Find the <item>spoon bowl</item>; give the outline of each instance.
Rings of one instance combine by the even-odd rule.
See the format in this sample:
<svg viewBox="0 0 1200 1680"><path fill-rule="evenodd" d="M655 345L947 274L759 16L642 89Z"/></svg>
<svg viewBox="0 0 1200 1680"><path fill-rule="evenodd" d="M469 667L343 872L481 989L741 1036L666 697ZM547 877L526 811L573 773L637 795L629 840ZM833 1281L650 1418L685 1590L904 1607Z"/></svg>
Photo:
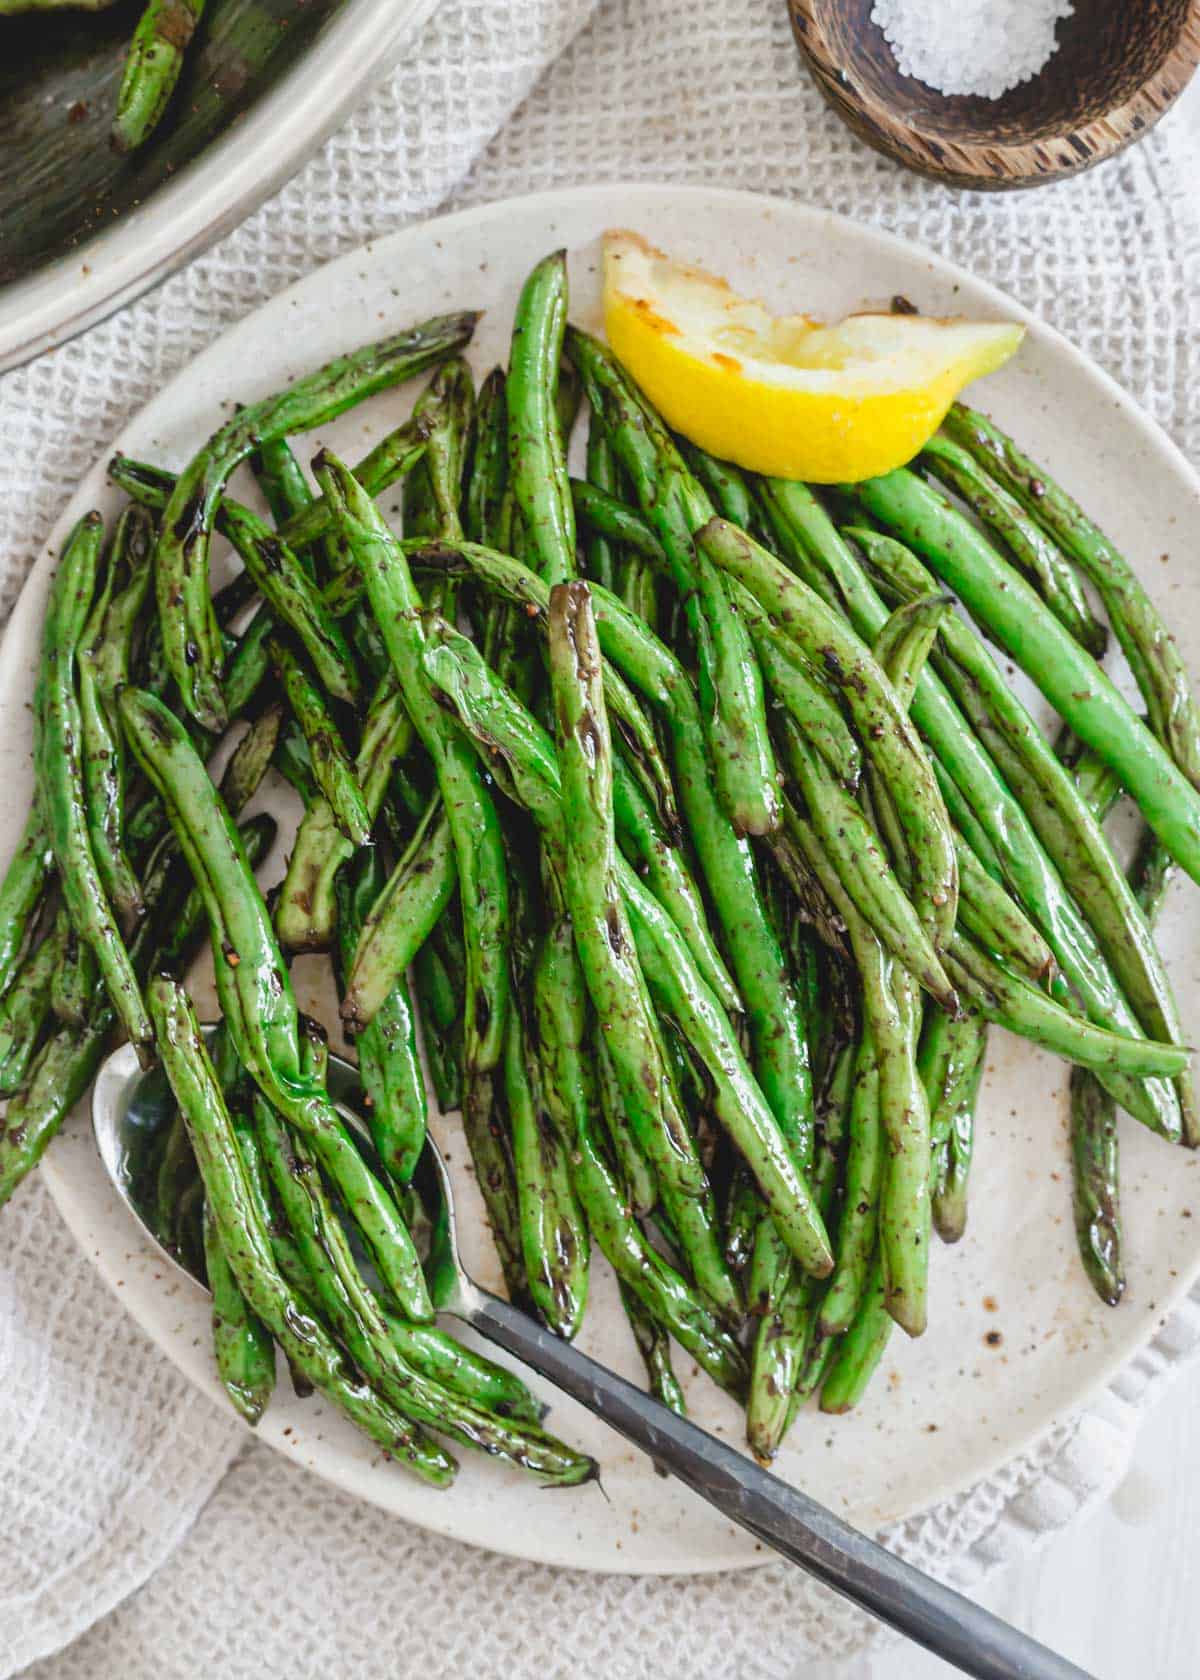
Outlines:
<svg viewBox="0 0 1200 1680"><path fill-rule="evenodd" d="M98 1074L92 1094L92 1125L99 1153L114 1188L173 1269L206 1287L198 1244L179 1243L164 1227L155 1195L155 1171L176 1113L175 1098L160 1064L144 1070L131 1046L123 1045L106 1060ZM415 1186L430 1220L423 1264L432 1299L437 1309L463 1318L471 1308L470 1293L478 1288L460 1263L453 1196L448 1170L434 1142L428 1138L415 1179ZM327 1088L334 1105L374 1170L381 1172L367 1128L361 1116L362 1090L356 1067L333 1054L328 1059ZM352 1224L346 1232L362 1269L374 1286L377 1280Z"/></svg>

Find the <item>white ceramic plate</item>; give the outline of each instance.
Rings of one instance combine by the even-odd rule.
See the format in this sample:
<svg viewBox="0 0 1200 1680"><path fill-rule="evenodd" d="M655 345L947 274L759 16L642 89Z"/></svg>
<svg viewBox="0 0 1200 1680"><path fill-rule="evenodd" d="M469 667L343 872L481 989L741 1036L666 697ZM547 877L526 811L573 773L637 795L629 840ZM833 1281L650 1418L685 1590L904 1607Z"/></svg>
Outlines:
<svg viewBox="0 0 1200 1680"><path fill-rule="evenodd" d="M1118 1311L1101 1308L1086 1285L1074 1252L1066 1153L1064 1072L1059 1065L997 1032L980 1110L970 1230L961 1245L933 1252L930 1332L917 1344L895 1335L866 1403L850 1417L801 1416L778 1469L864 1527L904 1517L985 1475L1078 1405L1148 1338L1200 1268L1198 1161L1121 1122L1129 1291ZM178 466L236 400L251 400L350 345L451 306L487 307L471 355L477 374L503 358L518 288L533 260L555 245L570 251L573 319L598 326L598 235L609 224L635 227L681 257L698 260L781 308L833 315L902 293L928 313L1024 317L1017 305L930 254L834 216L735 192L609 185L495 205L411 229L317 272L228 333L160 394L118 441L131 454ZM316 1399L297 1404L284 1383L258 1432L284 1455L408 1520L491 1549L574 1567L638 1572L723 1570L763 1560L760 1549L571 1404L555 1401L550 1424L600 1457L605 1489L541 1493L501 1467L466 1457L453 1491L433 1493L387 1462ZM1024 350L975 394L1078 494L1144 573L1194 670L1200 672L1200 578L1183 548L1200 518L1199 486L1174 448L1116 387L1061 338L1032 320ZM87 1254L141 1324L208 1397L220 1398L210 1362L206 1300L167 1273L109 1190L82 1114L52 1149L43 1169L62 1212ZM28 714L36 636L52 561L69 523L88 507L116 508L101 465L84 481L19 601L0 658L0 707L9 727L0 751L8 794L0 818L0 855L12 847L30 790ZM1200 899L1185 886L1171 896L1162 934L1186 1022L1200 1018ZM598 1263L583 1345L632 1376L637 1365L609 1277ZM319 435L351 460L412 401L410 392L377 401ZM694 1417L737 1440L740 1416L702 1380L688 1383ZM467 1228L478 1205L452 1120L437 1126L458 1177Z"/></svg>

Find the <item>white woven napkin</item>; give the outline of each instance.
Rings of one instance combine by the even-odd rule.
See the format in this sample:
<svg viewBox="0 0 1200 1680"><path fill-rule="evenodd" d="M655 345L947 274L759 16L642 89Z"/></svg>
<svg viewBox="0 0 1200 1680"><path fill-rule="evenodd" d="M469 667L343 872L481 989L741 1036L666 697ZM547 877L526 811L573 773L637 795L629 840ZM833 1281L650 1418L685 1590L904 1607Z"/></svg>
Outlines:
<svg viewBox="0 0 1200 1680"><path fill-rule="evenodd" d="M1171 120L1127 156L1075 182L1007 198L955 195L905 174L860 146L823 107L799 70L781 0L608 0L580 35L596 0L447 0L394 77L290 187L227 241L142 304L0 385L0 596L7 607L39 541L77 478L130 412L226 324L328 257L439 205L602 179L709 181L796 197L886 225L987 275L1068 333L1142 401L1195 457L1200 451L1200 299L1186 291L1200 248L1193 194L1197 161ZM45 1192L30 1185L0 1219L0 1679L90 1629L31 1676L186 1680L205 1668L229 1676L352 1674L359 1680L481 1667L540 1680L597 1672L612 1680L728 1671L732 1628L755 1630L737 1641L744 1680L786 1680L811 1657L845 1655L873 1636L862 1620L788 1568L686 1581L586 1577L503 1560L422 1533L338 1494L254 1446L221 1478L243 1437L182 1382L121 1315L64 1234ZM888 1536L907 1555L966 1584L1068 1522L1118 1482L1152 1388L1200 1346L1200 1304L1189 1304L1096 1403L987 1483Z"/></svg>

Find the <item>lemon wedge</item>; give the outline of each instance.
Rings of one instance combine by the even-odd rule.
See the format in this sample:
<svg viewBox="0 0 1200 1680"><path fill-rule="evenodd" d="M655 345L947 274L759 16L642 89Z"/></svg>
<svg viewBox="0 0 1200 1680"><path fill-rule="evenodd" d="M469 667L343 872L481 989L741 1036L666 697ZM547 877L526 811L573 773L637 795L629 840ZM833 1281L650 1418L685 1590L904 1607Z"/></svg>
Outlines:
<svg viewBox="0 0 1200 1680"><path fill-rule="evenodd" d="M936 319L906 314L857 314L825 326L800 315L773 317L760 302L739 297L723 280L669 258L634 233L613 230L604 239L604 305L607 336L615 355L671 426L708 452L757 473L816 482L852 482L881 474L908 462L938 427L951 403L967 383L1001 366L1016 351L1025 331L1019 324Z"/></svg>

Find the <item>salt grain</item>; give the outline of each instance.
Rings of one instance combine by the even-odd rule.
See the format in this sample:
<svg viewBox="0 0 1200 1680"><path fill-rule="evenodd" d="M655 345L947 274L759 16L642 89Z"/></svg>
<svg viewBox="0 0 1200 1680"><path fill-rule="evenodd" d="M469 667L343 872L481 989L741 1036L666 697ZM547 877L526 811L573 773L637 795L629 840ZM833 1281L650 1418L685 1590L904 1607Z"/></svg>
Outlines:
<svg viewBox="0 0 1200 1680"><path fill-rule="evenodd" d="M876 0L872 15L890 45L900 71L945 94L971 94L995 98L1039 73L1056 48L1055 25L1073 11L1073 0L950 0Z"/></svg>

